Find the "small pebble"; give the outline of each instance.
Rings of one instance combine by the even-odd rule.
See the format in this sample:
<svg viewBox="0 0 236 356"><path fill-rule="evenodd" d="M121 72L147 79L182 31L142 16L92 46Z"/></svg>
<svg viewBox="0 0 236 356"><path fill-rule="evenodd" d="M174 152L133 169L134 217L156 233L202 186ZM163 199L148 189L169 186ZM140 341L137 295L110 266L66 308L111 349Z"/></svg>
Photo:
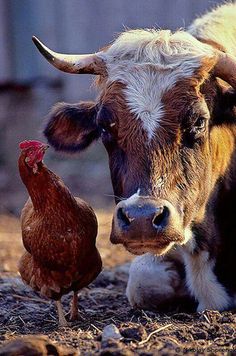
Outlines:
<svg viewBox="0 0 236 356"><path fill-rule="evenodd" d="M109 324L104 327L102 334L102 342L104 342L110 339L122 340L122 337L120 333L118 328L113 324Z"/></svg>

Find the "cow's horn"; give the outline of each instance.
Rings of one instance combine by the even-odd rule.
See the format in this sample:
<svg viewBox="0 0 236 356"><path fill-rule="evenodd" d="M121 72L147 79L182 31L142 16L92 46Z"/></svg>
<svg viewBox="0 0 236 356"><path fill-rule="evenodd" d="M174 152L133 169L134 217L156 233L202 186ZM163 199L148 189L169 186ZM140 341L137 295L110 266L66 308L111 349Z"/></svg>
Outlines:
<svg viewBox="0 0 236 356"><path fill-rule="evenodd" d="M228 83L234 88L236 89L236 58L229 54L224 53L219 51L218 60L215 66L215 75L222 79Z"/></svg>
<svg viewBox="0 0 236 356"><path fill-rule="evenodd" d="M70 73L83 74L103 74L106 70L105 62L100 56L103 52L99 52L94 54L74 55L57 53L53 51L48 48L37 38L33 35L32 39L34 43L43 56L55 67L62 71Z"/></svg>

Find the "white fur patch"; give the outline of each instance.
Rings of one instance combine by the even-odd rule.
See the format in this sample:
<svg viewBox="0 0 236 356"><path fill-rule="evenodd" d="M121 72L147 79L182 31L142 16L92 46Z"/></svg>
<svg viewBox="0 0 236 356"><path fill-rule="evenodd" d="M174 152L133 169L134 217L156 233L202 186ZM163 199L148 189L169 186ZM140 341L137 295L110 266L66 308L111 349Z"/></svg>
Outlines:
<svg viewBox="0 0 236 356"><path fill-rule="evenodd" d="M190 252L192 252L194 250L195 246L195 240L193 238L193 233L190 227L186 227L184 230L184 240L183 245L187 244L186 245L186 249Z"/></svg>
<svg viewBox="0 0 236 356"><path fill-rule="evenodd" d="M199 303L197 311L202 311L206 309L210 309L222 311L228 308L232 305L232 301L225 289L218 281L216 276L213 271L214 266L215 262L209 259L209 254L207 251L203 251L197 254L193 254L186 250L184 253L184 258L186 274L186 280L187 286L189 290Z"/></svg>
<svg viewBox="0 0 236 356"><path fill-rule="evenodd" d="M130 267L129 276L126 292L127 297L130 303L133 307L148 308L152 308L157 307L160 303L172 298L174 298L184 294L183 290L184 286L181 290L182 282L178 273L175 268L174 263L164 260L160 257L155 256L149 253L147 253L134 259Z"/></svg>
<svg viewBox="0 0 236 356"><path fill-rule="evenodd" d="M135 193L131 196L123 201L123 203L127 204L127 205L137 202L135 201L139 201L138 200L140 196L139 197L140 191L140 189L138 189L136 193Z"/></svg>
<svg viewBox="0 0 236 356"><path fill-rule="evenodd" d="M189 28L188 32L197 37L203 39L207 40L211 40L221 45L226 51L232 55L236 56L236 3L228 3L221 5L212 11L199 18L195 20Z"/></svg>
<svg viewBox="0 0 236 356"><path fill-rule="evenodd" d="M165 92L169 90L182 78L191 77L194 71L200 67L203 58L212 58L215 54L211 47L200 42L188 33L183 31L179 31L172 33L168 30L131 30L121 34L104 54L108 72L108 82L120 81L126 85L125 94L128 106L137 119L141 121L143 127L147 134L149 140L152 139L158 126L162 124L162 120L165 110L162 101L162 97Z"/></svg>

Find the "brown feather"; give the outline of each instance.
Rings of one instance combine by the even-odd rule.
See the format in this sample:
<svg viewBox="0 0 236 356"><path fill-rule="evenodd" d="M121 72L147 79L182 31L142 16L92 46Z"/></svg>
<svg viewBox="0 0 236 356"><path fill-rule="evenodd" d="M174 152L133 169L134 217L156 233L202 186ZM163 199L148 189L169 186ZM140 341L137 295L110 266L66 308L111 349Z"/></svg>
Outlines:
<svg viewBox="0 0 236 356"><path fill-rule="evenodd" d="M91 207L85 202L79 198L74 198L61 179L52 172L42 163L38 163L38 169L36 174L25 162L25 152L23 151L20 156L19 161L19 169L22 180L28 190L30 197L22 210L21 221L23 243L26 250L19 263L19 269L22 279L36 291L47 297L57 300L70 291L77 291L86 286L93 281L100 272L102 267L101 258L96 248L95 244L97 232L97 219Z"/></svg>

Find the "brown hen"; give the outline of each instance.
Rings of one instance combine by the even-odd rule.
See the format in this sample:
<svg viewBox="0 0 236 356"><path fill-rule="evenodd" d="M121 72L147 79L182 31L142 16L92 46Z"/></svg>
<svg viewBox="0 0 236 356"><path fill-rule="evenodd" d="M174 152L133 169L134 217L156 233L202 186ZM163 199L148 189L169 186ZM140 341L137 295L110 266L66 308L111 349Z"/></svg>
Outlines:
<svg viewBox="0 0 236 356"><path fill-rule="evenodd" d="M19 271L24 282L32 287L35 291L39 291L42 295L56 301L60 326L67 326L61 303L61 296L71 291L74 292L71 306L70 319L74 320L78 318L78 291L92 282L101 271L102 264L100 255L95 245L97 233L97 219L91 207L81 199L73 197L71 193L62 180L45 166L42 161L48 145L37 141L25 141L20 144L21 152L18 163L21 178L27 189L30 196L22 211L21 222L23 243L26 250L19 263Z"/></svg>

